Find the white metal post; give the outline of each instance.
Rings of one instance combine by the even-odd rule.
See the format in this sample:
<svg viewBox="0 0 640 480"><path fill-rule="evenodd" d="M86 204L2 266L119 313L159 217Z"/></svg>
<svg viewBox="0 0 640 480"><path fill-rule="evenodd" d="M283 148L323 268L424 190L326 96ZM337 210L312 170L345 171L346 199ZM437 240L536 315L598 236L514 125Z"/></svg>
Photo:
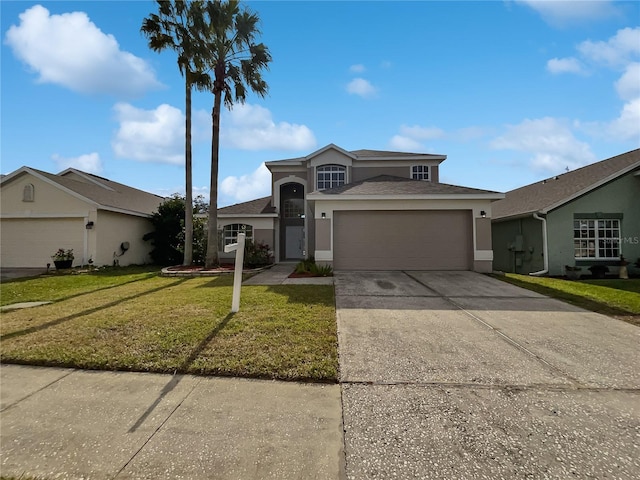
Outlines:
<svg viewBox="0 0 640 480"><path fill-rule="evenodd" d="M237 237L237 243L226 245L223 250L227 253L234 251L236 252L234 276L234 282L231 313L235 313L239 311L240 298L242 279L244 255L245 237L245 233L239 233Z"/></svg>

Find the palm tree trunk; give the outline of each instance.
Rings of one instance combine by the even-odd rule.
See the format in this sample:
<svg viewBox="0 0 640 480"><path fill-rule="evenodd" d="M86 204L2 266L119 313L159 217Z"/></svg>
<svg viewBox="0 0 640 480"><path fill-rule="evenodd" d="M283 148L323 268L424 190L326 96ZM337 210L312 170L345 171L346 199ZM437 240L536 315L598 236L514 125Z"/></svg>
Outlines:
<svg viewBox="0 0 640 480"><path fill-rule="evenodd" d="M185 114L186 118L185 123L185 174L186 178L185 213L185 240L183 265L191 265L193 261L193 204L192 181L192 152L191 129L191 77L188 67L185 72L185 82L186 88L185 95L186 99Z"/></svg>
<svg viewBox="0 0 640 480"><path fill-rule="evenodd" d="M214 106L212 112L212 138L211 161L210 198L208 217L208 231L207 250L205 264L205 268L214 268L219 266L217 222L218 170L219 158L220 113L222 93L221 89L215 89L214 96Z"/></svg>

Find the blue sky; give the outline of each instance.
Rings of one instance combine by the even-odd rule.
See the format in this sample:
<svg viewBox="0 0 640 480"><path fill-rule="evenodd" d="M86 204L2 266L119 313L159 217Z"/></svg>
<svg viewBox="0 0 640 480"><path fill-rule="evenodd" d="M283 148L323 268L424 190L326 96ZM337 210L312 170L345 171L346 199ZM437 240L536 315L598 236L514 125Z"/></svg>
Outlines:
<svg viewBox="0 0 640 480"><path fill-rule="evenodd" d="M373 149L445 154L449 158L441 165L441 182L504 191L640 147L640 2L507 0L491 2L373 1L340 2L262 1L244 3L261 16L262 41L269 47L274 60L264 76L270 87L267 98L251 97L222 116L219 205L223 206L270 194L269 174L263 162L306 155L332 142L348 150ZM173 53L152 53L139 31L143 18L156 9L152 1L66 2L1 1L1 172L5 174L25 165L56 173L70 166L161 195L184 192L184 85ZM208 195L210 164L210 118L213 96L207 92L194 94L194 193Z"/></svg>

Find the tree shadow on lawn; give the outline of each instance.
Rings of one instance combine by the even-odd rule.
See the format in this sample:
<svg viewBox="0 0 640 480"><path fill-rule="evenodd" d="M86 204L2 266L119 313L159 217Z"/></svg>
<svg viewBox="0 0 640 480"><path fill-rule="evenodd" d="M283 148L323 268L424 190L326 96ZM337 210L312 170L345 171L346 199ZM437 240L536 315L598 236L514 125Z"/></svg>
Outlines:
<svg viewBox="0 0 640 480"><path fill-rule="evenodd" d="M103 287L96 288L92 290L87 291L83 291L75 294L72 294L56 299L55 302L59 302L69 300L71 299L93 294L122 286L128 285L139 282L148 280L153 277L158 275L153 274L149 274L141 278L134 279L126 282L116 284ZM15 283L25 281L33 280L35 278L31 278L17 279Z"/></svg>
<svg viewBox="0 0 640 480"><path fill-rule="evenodd" d="M103 305L97 306L71 315L47 322L43 324L5 334L0 336L0 340L7 340L16 337L25 335L43 330L60 324L69 321L107 309L133 299L152 294L171 287L177 286L188 279L180 279L170 283L172 284L163 285L159 287L116 300Z"/></svg>
<svg viewBox="0 0 640 480"><path fill-rule="evenodd" d="M542 285L521 281L515 278L507 278L495 276L499 280L557 299L581 308L608 316L614 317L629 323L636 325L640 325L640 315L635 314L626 310L592 300L586 297L555 289Z"/></svg>
<svg viewBox="0 0 640 480"><path fill-rule="evenodd" d="M135 432L144 422L160 403L164 397L176 388L192 364L209 343L229 322L236 314L231 312L219 323L212 330L193 350L189 356L178 366L171 379L162 389L159 395L156 399L127 432L131 433ZM179 404L175 407L178 408Z"/></svg>
<svg viewBox="0 0 640 480"><path fill-rule="evenodd" d="M306 305L313 304L317 304L327 306L335 306L335 294L333 285L324 285L302 284L300 285L242 285L241 290L241 310L242 308L242 298L246 300L249 298L255 299L260 296L260 291L288 297L286 302ZM233 285L233 276L222 276L216 278L195 288L231 288Z"/></svg>

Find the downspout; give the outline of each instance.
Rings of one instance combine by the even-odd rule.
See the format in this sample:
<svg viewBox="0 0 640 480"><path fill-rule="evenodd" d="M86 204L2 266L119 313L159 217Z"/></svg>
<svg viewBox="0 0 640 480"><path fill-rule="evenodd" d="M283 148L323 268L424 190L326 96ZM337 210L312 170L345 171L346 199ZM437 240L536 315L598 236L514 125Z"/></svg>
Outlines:
<svg viewBox="0 0 640 480"><path fill-rule="evenodd" d="M540 276L548 274L549 265L548 262L548 249L547 226L546 218L540 217L537 213L533 213L533 218L542 222L543 251L543 270L536 272L532 272L528 275L535 276Z"/></svg>

